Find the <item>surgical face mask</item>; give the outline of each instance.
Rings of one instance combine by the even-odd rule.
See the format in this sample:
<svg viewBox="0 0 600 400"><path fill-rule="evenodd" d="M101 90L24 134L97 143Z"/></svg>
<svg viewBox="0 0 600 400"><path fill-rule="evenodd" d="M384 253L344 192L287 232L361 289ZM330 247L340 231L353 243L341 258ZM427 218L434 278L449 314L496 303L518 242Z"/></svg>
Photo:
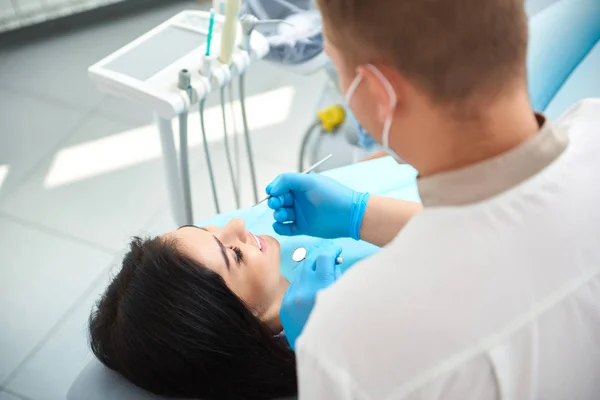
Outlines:
<svg viewBox="0 0 600 400"><path fill-rule="evenodd" d="M351 111L347 106L347 117L349 121L356 129L356 137L354 142L354 138L350 139L354 143L358 144L362 149L369 151L373 151L379 148L380 146L366 131L360 124Z"/></svg>
<svg viewBox="0 0 600 400"><path fill-rule="evenodd" d="M386 77L381 72L378 68L370 64L367 66L378 78L384 86L388 94L390 101L390 110L394 110L397 104L397 98L392 86ZM393 115L392 112L385 122L382 134L382 145L384 150L398 161L400 161L400 159L396 153L389 147L389 138L391 127L393 120ZM355 93L363 78L363 74L358 74L351 84L345 96L345 100L349 108L351 108L350 104L351 100ZM359 141L362 147L363 139L366 144L369 138L372 142L373 140L359 123Z"/></svg>
<svg viewBox="0 0 600 400"><path fill-rule="evenodd" d="M362 148L366 150L373 150L377 148L378 144L358 122L357 123L357 130L358 142L361 147Z"/></svg>

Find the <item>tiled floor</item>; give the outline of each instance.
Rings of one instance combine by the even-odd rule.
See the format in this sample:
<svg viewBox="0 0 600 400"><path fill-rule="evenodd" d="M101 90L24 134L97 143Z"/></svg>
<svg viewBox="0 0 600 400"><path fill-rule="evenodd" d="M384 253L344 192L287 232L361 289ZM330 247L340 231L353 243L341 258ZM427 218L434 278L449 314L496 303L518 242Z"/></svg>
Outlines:
<svg viewBox="0 0 600 400"><path fill-rule="evenodd" d="M63 400L69 385L92 356L87 348L85 325L92 304L106 284L111 268L116 266L129 237L138 234L158 234L174 226L169 206L158 139L148 112L139 106L105 96L93 87L85 72L88 66L182 9L197 7L197 2L142 11L137 15L93 26L56 37L50 37L10 50L0 51L0 400ZM298 148L302 134L311 121L320 99L326 78L320 74L309 77L295 76L265 62L251 68L248 80L248 106L260 183L262 187L281 171L296 169ZM190 119L192 174L196 221L211 216L214 212L198 129L197 114ZM220 112L212 98L206 115L213 132L211 143L221 190L220 197L225 211L234 208L219 129ZM252 198L246 164L242 164L243 205L250 205Z"/></svg>

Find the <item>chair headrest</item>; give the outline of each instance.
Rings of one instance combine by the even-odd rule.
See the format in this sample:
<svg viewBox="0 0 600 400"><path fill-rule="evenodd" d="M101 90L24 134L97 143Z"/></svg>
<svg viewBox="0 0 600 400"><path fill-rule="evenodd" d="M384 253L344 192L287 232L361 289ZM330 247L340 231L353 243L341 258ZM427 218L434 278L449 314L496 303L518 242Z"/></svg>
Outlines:
<svg viewBox="0 0 600 400"><path fill-rule="evenodd" d="M528 53L529 88L533 105L536 111L544 111L557 92L598 41L600 36L600 0L556 0L531 17L530 22L530 43Z"/></svg>
<svg viewBox="0 0 600 400"><path fill-rule="evenodd" d="M94 358L82 371L75 380L68 392L66 400L178 400L170 398L169 399L151 394L137 387L122 377L117 373L107 368ZM278 400L298 400L296 397Z"/></svg>
<svg viewBox="0 0 600 400"><path fill-rule="evenodd" d="M109 369L94 358L82 371L78 376L72 385L67 395L67 400L168 400L166 399L149 393L137 387L122 377L117 373Z"/></svg>

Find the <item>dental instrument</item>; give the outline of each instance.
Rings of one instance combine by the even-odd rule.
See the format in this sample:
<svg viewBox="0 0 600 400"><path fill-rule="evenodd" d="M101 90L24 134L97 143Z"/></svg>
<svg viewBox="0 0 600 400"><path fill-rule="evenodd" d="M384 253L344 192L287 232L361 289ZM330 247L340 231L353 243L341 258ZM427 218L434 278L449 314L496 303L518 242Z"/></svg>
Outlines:
<svg viewBox="0 0 600 400"><path fill-rule="evenodd" d="M215 10L211 8L210 12L209 27L208 26L207 41L205 55L206 56L210 56L211 52L212 37L213 37L214 30L215 14Z"/></svg>
<svg viewBox="0 0 600 400"><path fill-rule="evenodd" d="M324 158L311 166L305 171L301 173L305 174L308 174L312 172L327 161L334 155L330 154ZM254 205L257 206L263 203L272 197L269 195L263 199L259 202Z"/></svg>
<svg viewBox="0 0 600 400"><path fill-rule="evenodd" d="M297 263L302 261L306 259L308 252L308 250L304 247L299 247L294 250L294 251L292 255L292 260ZM341 257L337 257L336 262L337 265L342 264L344 261L342 257L340 256Z"/></svg>

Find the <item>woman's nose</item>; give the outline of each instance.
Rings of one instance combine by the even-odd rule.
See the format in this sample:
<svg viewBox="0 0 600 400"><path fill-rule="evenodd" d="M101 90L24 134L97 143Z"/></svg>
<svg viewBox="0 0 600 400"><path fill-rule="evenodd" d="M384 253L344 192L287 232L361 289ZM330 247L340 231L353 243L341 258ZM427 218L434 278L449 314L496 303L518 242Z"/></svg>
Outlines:
<svg viewBox="0 0 600 400"><path fill-rule="evenodd" d="M241 243L246 243L248 236L246 231L245 224L243 220L238 218L234 218L224 228L224 233L231 238L243 242Z"/></svg>

